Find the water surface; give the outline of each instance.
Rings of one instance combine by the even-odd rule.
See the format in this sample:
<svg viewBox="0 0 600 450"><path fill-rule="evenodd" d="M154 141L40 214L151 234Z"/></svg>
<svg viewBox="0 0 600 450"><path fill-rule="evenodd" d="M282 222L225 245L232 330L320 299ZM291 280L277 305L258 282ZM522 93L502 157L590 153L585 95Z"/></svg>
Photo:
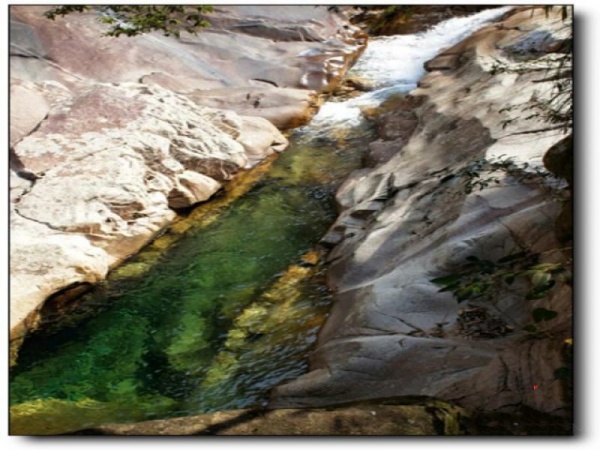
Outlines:
<svg viewBox="0 0 600 450"><path fill-rule="evenodd" d="M291 133L290 146L267 170L258 169L228 188L228 193L197 210L109 276L108 280L80 302L88 317L64 323L57 332L34 335L23 344L18 365L10 375L11 429L12 434L57 434L110 422L123 422L179 416L263 404L272 386L306 372L306 359L329 308L329 294L323 282L317 243L336 217L333 193L346 174L359 167L368 143L375 138L373 129L360 116L360 107L376 105L393 92L405 92L413 88L423 72L423 62L480 27L485 22L503 14L504 8L447 21L422 34L374 39L352 72L375 83L376 89L350 101L325 104L310 124ZM239 198L235 192L237 183L249 191Z"/></svg>

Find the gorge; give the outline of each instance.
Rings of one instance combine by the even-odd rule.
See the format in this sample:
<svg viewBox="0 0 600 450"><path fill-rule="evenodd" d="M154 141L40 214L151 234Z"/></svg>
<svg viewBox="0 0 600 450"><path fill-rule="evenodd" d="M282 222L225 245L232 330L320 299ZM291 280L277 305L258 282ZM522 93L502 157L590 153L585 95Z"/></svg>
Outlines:
<svg viewBox="0 0 600 450"><path fill-rule="evenodd" d="M495 8L441 22L422 33L369 39L340 12L300 7L223 7L214 13L212 31L177 41L152 35L136 38L136 44L106 44L92 61L81 63L99 31L91 16L72 17L67 32L40 20L40 9L14 8L15 47L11 96L11 337L15 365L11 375L11 433L16 434L62 434L85 429L92 434L210 434L210 430L236 434L367 434L371 425L348 427L380 413L381 434L464 434L459 418L469 414L514 414L526 407L568 434L570 416L569 379L556 377L557 370L569 368L572 311L570 282L557 282L540 298L524 302L534 280L523 276L509 286L492 286L495 296L458 303L435 282L470 261L493 261L522 253L536 254L535 265L564 269L570 266L569 181L569 151L568 131L549 128L541 115L522 121L533 96L551 95L553 81L540 76L540 68L557 61L572 29L558 8ZM364 87L348 99L334 96L345 77ZM250 408L248 429L225 428L220 422L243 423L238 408ZM317 417L301 425L285 415L294 410ZM557 312L536 322L535 332L525 330L538 310ZM264 428L274 417L287 426ZM405 428L418 416L423 427ZM511 432L536 433L525 425ZM329 423L343 409L342 420Z"/></svg>

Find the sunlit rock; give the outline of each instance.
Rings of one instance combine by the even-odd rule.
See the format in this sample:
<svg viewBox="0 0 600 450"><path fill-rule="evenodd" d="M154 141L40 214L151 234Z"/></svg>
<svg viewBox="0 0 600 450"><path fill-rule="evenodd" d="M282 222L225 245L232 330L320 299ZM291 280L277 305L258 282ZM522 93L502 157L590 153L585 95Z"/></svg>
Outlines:
<svg viewBox="0 0 600 450"><path fill-rule="evenodd" d="M239 117L234 113L199 107L188 99L157 86L149 87L139 84L104 85L98 84L57 103L35 130L16 144L12 150L22 172L32 174L33 184L13 173L11 273L11 329L16 330L13 337L23 336L26 317L41 307L46 297L61 289L78 282L95 282L103 279L109 269L137 251L169 223L175 216L173 209L185 208L209 199L221 186L221 181L229 179L240 169L253 166L270 154L284 149L288 141L265 119ZM44 264L45 270L31 269Z"/></svg>

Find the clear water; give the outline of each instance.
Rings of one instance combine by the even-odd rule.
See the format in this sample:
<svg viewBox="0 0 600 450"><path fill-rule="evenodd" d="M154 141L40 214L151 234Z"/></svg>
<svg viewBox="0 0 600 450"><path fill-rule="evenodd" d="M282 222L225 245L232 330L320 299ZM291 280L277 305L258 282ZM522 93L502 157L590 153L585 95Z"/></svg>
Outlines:
<svg viewBox="0 0 600 450"><path fill-rule="evenodd" d="M342 178L359 166L366 143L374 139L373 131L360 119L359 106L378 104L389 92L410 90L421 75L423 62L503 12L488 10L468 18L452 19L423 34L375 39L353 71L376 82L377 90L346 102L325 104L310 125L297 129L290 138L291 145L270 168L249 179L252 188L240 198L231 193L196 211L114 273L96 291L86 296L81 304L95 313L50 335L34 335L23 344L18 365L10 375L11 430L13 434L58 434L110 422L122 422L196 414L263 403L273 385L306 372L306 358L327 313L330 298L322 283L320 267L306 261L316 257L311 251L336 217L333 195Z"/></svg>

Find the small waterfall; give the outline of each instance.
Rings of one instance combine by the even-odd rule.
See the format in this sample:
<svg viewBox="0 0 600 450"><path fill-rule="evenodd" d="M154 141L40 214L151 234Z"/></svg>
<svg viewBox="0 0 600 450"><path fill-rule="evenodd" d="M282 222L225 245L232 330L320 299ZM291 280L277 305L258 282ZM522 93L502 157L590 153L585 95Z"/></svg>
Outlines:
<svg viewBox="0 0 600 450"><path fill-rule="evenodd" d="M361 166L361 153L375 137L370 125L361 119L360 107L377 105L391 93L411 91L424 72L422 63L510 9L506 7L484 11L468 17L450 19L421 34L374 38L352 72L373 83L376 90L344 102L327 102L309 125L295 130L290 137L290 146L271 166L268 174L257 175L245 194L231 202L222 200L217 220L197 220L178 237L168 233L113 273L104 289L94 294L101 311L72 327L66 327L53 335L33 337L23 345L18 366L11 374L11 427L16 434L57 434L110 422L126 422L188 415L228 408L240 408L263 402L274 385L306 371L306 358L329 307L329 295L322 282L316 283L306 274L319 269L309 256L336 216L332 193L348 174Z"/></svg>
<svg viewBox="0 0 600 450"><path fill-rule="evenodd" d="M348 75L356 75L374 84L375 90L344 102L332 102L326 103L308 126L312 128L332 128L340 125L355 126L359 124L361 119L360 107L376 106L391 94L408 92L416 87L418 81L425 73L423 65L442 51L461 41L486 24L499 18L513 7L502 7L500 8L488 9L470 16L453 18L438 24L423 33L372 38L367 49L355 66Z"/></svg>

